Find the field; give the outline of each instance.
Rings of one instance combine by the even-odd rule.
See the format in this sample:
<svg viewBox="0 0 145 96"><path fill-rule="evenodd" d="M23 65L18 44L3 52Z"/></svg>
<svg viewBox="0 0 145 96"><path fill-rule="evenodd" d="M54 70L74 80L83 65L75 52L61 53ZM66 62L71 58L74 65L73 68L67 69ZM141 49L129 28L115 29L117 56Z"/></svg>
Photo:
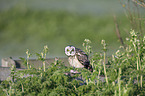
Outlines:
<svg viewBox="0 0 145 96"><path fill-rule="evenodd" d="M43 66L37 69L29 65L29 59L31 55L30 51L28 50L27 49L26 54L27 58L22 58L27 69L19 71L16 71L15 65L11 67L11 72L10 77L7 78L7 80L1 82L0 89L0 95L4 96L7 95L11 96L15 95L19 95L23 96L27 95L36 96L42 96L46 95L53 96L63 95L64 96L68 95L73 96L104 96L108 95L123 96L128 96L139 95L143 96L145 94L144 90L145 90L144 68L145 56L144 51L145 41L145 37L141 39L142 38L138 38L138 33L131 29L130 33L130 37L126 40L125 44L128 46L124 47L123 47L117 50L115 54L112 54L112 57L110 57L106 56L107 50L109 48L107 48L105 40L102 40L101 43L102 47L102 51L98 53L94 53L90 60L93 67L93 73L88 70L83 68L79 69L65 66L61 61L61 60L56 61L50 64L50 66L45 66L45 60L47 56L48 51L48 47L46 46L45 45L43 51L39 54L38 52L37 55L39 60L42 61ZM90 54L91 50L89 46L90 46L90 42L89 40L85 40L83 45L85 53L86 52L88 52L88 56ZM69 75L71 70L76 70L82 74L75 74ZM104 79L101 78L104 77Z"/></svg>
<svg viewBox="0 0 145 96"><path fill-rule="evenodd" d="M111 49L108 54L109 54L116 51L115 50L120 46L120 43L116 35L115 28L115 24L113 19L113 15L107 15L109 14L103 15L81 14L73 12L64 11L42 10L32 10L28 8L24 9L25 8L19 6L15 6L10 9L5 11L1 11L0 14L1 18L0 19L0 46L1 44L0 51L0 58L4 57L8 57L12 56L13 58L17 59L21 56L24 56L26 49L30 49L32 53L40 52L40 51L44 45L48 45L50 51L49 56L52 57L58 56L59 57L64 57L64 47L68 45L73 45L77 47L82 48L82 43L84 39L90 39L92 42L93 49L96 53L96 51L100 51L100 43L102 39L105 39ZM117 16L120 27L122 37L125 39L127 32L129 32L130 28L129 21L124 14L119 14Z"/></svg>
<svg viewBox="0 0 145 96"><path fill-rule="evenodd" d="M10 77L6 80L0 82L0 95L5 96L12 96L19 95L24 96L28 95L35 96L43 96L47 95L52 96L64 96L68 95L73 96L104 96L108 95L121 96L128 96L139 95L141 96L145 94L144 90L145 86L144 69L145 57L144 48L145 44L144 29L144 19L140 18L138 14L133 15L127 14L127 16L133 16L127 19L126 15L120 12L116 13L117 21L118 23L114 22L114 14L107 12L104 14L94 14L88 13L88 14L76 12L65 10L51 10L51 8L47 10L35 10L29 7L26 7L25 2L21 2L19 5L3 10L0 11L0 58L12 56L15 59L22 57L21 59L24 60L24 64L27 69L20 71L16 71L14 65L11 69ZM68 45L73 45L83 50L89 54L91 64L94 70L91 72L83 68L81 69L75 69L71 67L66 67L61 60L54 62L49 66L45 66L45 59L53 57L66 57L64 53L64 48ZM29 65L29 58L38 58L43 64L42 68L36 69ZM121 44L116 34L116 29L115 24L119 24L119 27L121 35L126 46L119 47ZM69 76L65 74L72 70L76 70L82 73ZM82 76L82 80L77 80L75 79ZM99 80L102 76L105 80ZM52 3L57 4L56 1ZM91 43L89 41L90 39Z"/></svg>

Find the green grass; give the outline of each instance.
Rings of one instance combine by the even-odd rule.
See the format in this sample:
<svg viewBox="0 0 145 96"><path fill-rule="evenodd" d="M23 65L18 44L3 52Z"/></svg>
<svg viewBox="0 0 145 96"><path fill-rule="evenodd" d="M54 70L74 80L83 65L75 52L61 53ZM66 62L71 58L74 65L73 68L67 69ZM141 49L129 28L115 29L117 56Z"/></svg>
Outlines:
<svg viewBox="0 0 145 96"><path fill-rule="evenodd" d="M145 85L144 71L145 55L144 49L145 43L145 38L139 38L139 34L132 29L129 36L126 32L129 32L130 28L130 21L122 14L117 16L119 23L119 27L124 40L128 36L128 40L125 41L126 47L124 48L118 49L120 44L117 37L115 33L115 25L113 21L113 16L103 15L91 15L72 13L64 11L52 11L48 10L43 11L33 10L17 6L6 11L0 11L0 46L1 44L0 52L0 56L24 56L25 53L27 54L26 58L21 58L25 61L24 63L28 69L19 71L16 72L14 65L11 69L11 73L9 78L4 81L0 81L0 95L11 95L9 96L18 95L24 96L27 95L35 96L46 95L60 95L95 96L107 96L105 95L123 96L144 95ZM91 45L94 52L91 55L90 60L94 70L92 73L84 68L80 69L74 69L71 67L66 67L61 61L55 62L50 64L50 66L45 66L46 53L49 52L48 58L55 56L64 56L64 48L68 45L73 45L80 48L87 48L86 52L90 55L91 51ZM35 53L37 52L38 59L43 62L43 67L38 69L33 68L29 64L30 53ZM63 73L68 72L73 69L73 70L77 70L82 73L71 76L67 76ZM82 75L84 82L74 79ZM105 77L104 82L96 78L101 78L103 75L104 79ZM25 74L33 75L34 76L23 77ZM102 39L106 40L102 42L103 49L100 44ZM47 44L49 49L45 46L43 50L41 47ZM90 40L92 43L84 42L86 38L86 41ZM82 41L85 44L82 47ZM41 49L43 53L39 54ZM133 22L134 25L137 22ZM29 48L29 51L25 52Z"/></svg>
<svg viewBox="0 0 145 96"><path fill-rule="evenodd" d="M44 45L48 45L49 49L51 50L50 53L50 57L60 56L64 56L64 47L68 45L74 45L74 46L82 48L82 43L85 38L90 39L92 42L94 52L95 51L99 51L100 49L100 45L99 45L102 39L105 39L111 49L110 52L111 54L120 44L117 37L115 33L115 25L113 20L113 16L102 15L102 16L71 13L64 11L49 11L51 10L43 11L39 11L28 9L24 9L18 6L15 7L10 9L6 11L1 11L0 14L0 44L1 46L0 50L1 56L5 57L8 56L16 57L20 56L24 56L24 53L27 48L33 51L31 52L34 53L39 52ZM121 15L122 16L118 16L118 18L120 26L122 36L125 37L126 33L123 31L130 29L129 26L129 21L127 20L125 16Z"/></svg>
<svg viewBox="0 0 145 96"><path fill-rule="evenodd" d="M1 82L0 83L0 95L7 96L5 95L14 96L12 95L21 96L29 95L34 96L42 96L47 95L52 96L56 96L60 95L65 96L106 96L134 96L138 95L143 96L145 93L145 80L144 76L145 72L144 70L145 56L144 45L145 47L145 35L143 39L138 37L138 33L131 29L130 36L125 42L126 46L125 48L119 48L113 55L112 53L112 57L108 56L106 56L106 54L108 47L106 47L106 43L103 39L102 43L102 51L93 54L93 55L90 59L93 68L93 72L84 68L74 68L69 66L65 66L65 64L61 62L61 60L56 61L50 64L50 66L45 66L45 60L48 52L47 47L45 45L44 49L40 55L38 52L38 56L39 60L43 62L43 66L39 68L33 68L33 67L29 65L29 61L30 55L29 51L26 52L27 58L22 58L25 62L24 61L26 68L27 69L16 71L15 65L10 68L11 72L10 77L9 77L5 80ZM85 40L83 45L86 53L88 50L88 54L90 54L90 42L89 40ZM68 73L72 70L76 70L81 73L79 74L67 75L65 74ZM82 78L82 80L77 80L78 76ZM29 76L25 77L26 73L28 75L29 73ZM107 60L108 62L105 61Z"/></svg>

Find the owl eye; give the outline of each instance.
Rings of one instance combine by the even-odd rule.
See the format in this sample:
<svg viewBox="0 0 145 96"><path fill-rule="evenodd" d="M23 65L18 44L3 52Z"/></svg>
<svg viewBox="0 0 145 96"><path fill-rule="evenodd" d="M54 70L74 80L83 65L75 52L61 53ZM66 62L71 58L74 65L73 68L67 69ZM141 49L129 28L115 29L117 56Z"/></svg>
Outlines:
<svg viewBox="0 0 145 96"><path fill-rule="evenodd" d="M67 49L67 53L69 50L70 49Z"/></svg>
<svg viewBox="0 0 145 96"><path fill-rule="evenodd" d="M74 51L74 49L71 50Z"/></svg>

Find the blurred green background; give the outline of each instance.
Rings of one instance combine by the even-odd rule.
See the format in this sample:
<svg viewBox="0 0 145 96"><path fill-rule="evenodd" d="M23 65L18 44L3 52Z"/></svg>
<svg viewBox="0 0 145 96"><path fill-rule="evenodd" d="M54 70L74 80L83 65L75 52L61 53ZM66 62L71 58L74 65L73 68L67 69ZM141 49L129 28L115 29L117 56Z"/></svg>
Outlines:
<svg viewBox="0 0 145 96"><path fill-rule="evenodd" d="M121 44L120 43L115 32L115 26L113 18L113 15L116 15L123 38L127 37L126 32L130 29L129 22L124 13L124 9L118 0L0 0L0 58L10 57L10 56L17 60L20 57L26 57L25 53L28 48L32 54L35 54L30 58L36 58L35 55L36 52L41 52L44 45L48 45L49 49L49 53L48 58L57 57L65 57L64 48L68 45L73 45L77 47L82 48L82 44L85 39L89 39L93 42L91 44L94 52L99 52L101 49L101 45L100 43L102 39L106 40L108 47L108 54L115 52Z"/></svg>

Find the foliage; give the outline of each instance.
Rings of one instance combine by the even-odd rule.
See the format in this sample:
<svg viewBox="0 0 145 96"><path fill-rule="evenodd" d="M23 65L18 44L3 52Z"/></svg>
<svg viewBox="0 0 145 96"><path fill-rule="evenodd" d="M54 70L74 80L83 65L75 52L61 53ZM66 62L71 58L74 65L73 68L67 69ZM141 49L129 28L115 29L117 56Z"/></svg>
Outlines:
<svg viewBox="0 0 145 96"><path fill-rule="evenodd" d="M82 44L84 48L84 52L89 56L91 52L92 54L92 49L90 45L88 44L92 42L88 39L85 39L83 44Z"/></svg>
<svg viewBox="0 0 145 96"><path fill-rule="evenodd" d="M145 94L145 80L144 76L145 72L144 69L145 65L145 35L143 39L138 36L138 33L131 29L130 33L130 37L125 40L126 47L120 47L117 51L116 53L112 54L112 57L108 57L106 56L107 52L107 49L106 44L104 39L102 42L103 48L102 52L98 53L94 53L90 60L94 70L93 70L92 74L89 70L85 69L76 69L82 74L67 75L64 73L69 73L74 68L65 66L60 60L56 63L56 62L50 64L50 66L47 66L45 70L44 71L44 67L36 69L36 68L31 67L27 67L27 69L19 71L16 71L16 67L15 69L14 65L11 69L11 74L9 78L1 83L0 88L0 95L7 95L11 96L16 95L23 95L21 96L29 95L33 96L34 95L42 96L47 95L51 96L62 95L66 96L66 95L70 96L74 95L81 96L104 96L108 95L121 96L128 96L139 95L141 96ZM40 54L46 54L48 50L48 49L45 45L43 52ZM38 58L42 57L41 58L40 61L45 61L45 58L42 59L43 56L39 55ZM81 80L77 79L78 78L80 78L81 76Z"/></svg>

